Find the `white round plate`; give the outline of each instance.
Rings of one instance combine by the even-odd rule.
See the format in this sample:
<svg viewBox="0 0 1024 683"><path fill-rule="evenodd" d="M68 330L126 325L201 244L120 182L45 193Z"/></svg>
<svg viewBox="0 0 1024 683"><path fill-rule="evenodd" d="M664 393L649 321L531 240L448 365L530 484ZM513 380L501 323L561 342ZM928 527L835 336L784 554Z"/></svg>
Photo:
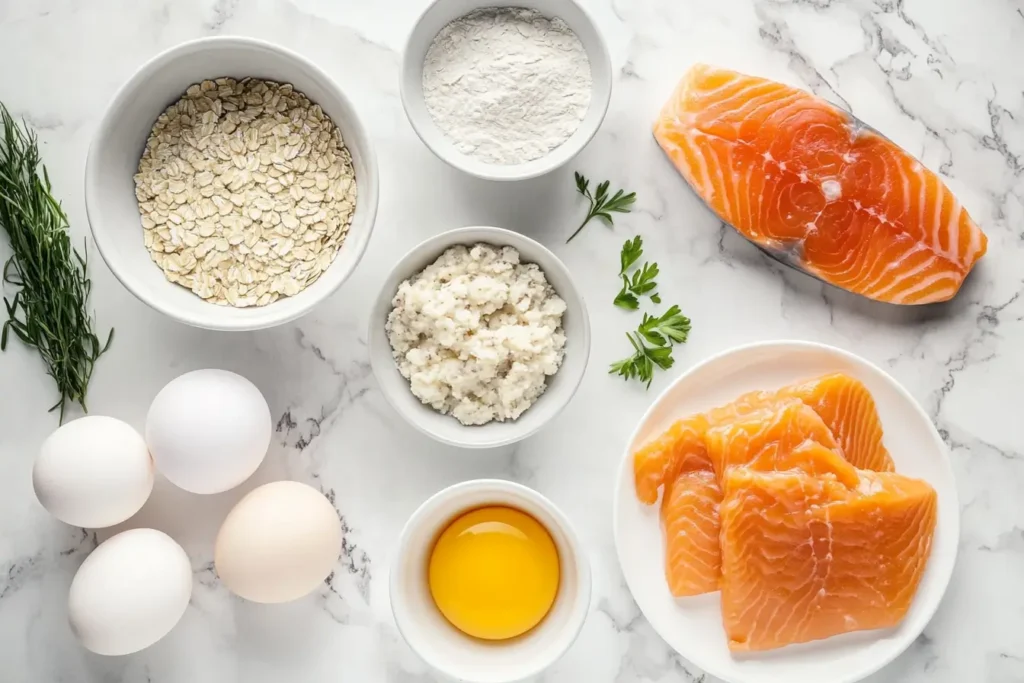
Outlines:
<svg viewBox="0 0 1024 683"><path fill-rule="evenodd" d="M916 639L934 613L948 585L956 557L959 535L959 510L955 482L946 447L926 414L905 389L879 368L851 354L829 346L805 342L783 341L743 346L712 357L678 378L652 405L631 438L618 475L614 500L614 533L619 560L629 589L651 625L680 655L713 676L731 683L853 683L879 670L905 650ZM750 390L768 390L829 372L844 372L863 381L874 397L884 429L884 444L889 450L899 473L926 480L938 493L938 517L931 557L911 608L902 623L894 629L859 632L767 652L730 655L721 619L718 593L678 599L670 594L663 572L663 545L658 505L647 506L636 500L631 453L639 446L667 428L675 419L727 403Z"/></svg>

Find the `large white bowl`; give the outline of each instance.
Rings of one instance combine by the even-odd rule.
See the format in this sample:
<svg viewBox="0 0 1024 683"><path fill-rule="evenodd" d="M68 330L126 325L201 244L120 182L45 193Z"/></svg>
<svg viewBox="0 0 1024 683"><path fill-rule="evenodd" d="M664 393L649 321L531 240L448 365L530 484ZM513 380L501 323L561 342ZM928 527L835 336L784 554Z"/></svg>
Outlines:
<svg viewBox="0 0 1024 683"><path fill-rule="evenodd" d="M163 52L141 67L120 89L108 107L91 144L86 165L85 186L86 209L92 233L102 258L121 283L139 299L166 315L193 326L221 330L248 330L274 326L302 316L346 281L365 251L376 216L378 201L378 170L370 141L351 103L337 85L320 69L297 54L266 42L242 37L214 37L187 42ZM324 110L338 128L352 156L358 191L356 208L347 237L333 263L315 283L295 296L282 298L268 306L240 309L206 302L187 289L168 281L145 247L133 179L148 136L157 117L193 83L224 76L237 78L256 77L291 84Z"/></svg>
<svg viewBox="0 0 1024 683"><path fill-rule="evenodd" d="M922 408L892 377L863 359L834 347L807 342L784 341L753 344L724 352L692 368L667 388L643 417L627 447L619 472L614 493L613 526L619 560L628 586L645 617L674 650L708 674L729 683L852 683L867 677L897 657L917 639L939 605L953 572L959 539L959 508L955 481L946 446ZM724 404L749 391L774 389L800 380L839 371L859 379L871 391L884 429L884 442L899 473L925 480L937 491L937 522L929 561L912 604L903 621L895 628L851 633L767 652L730 655L722 623L719 593L674 599L664 577L664 549L657 505L647 506L636 499L632 453L681 417Z"/></svg>
<svg viewBox="0 0 1024 683"><path fill-rule="evenodd" d="M534 490L512 482L497 480L475 480L454 485L434 495L413 513L400 535L397 553L390 570L390 601L397 626L410 647L433 668L456 680L471 683L507 683L535 676L559 659L576 639L586 619L591 597L591 578L588 559L568 520L552 502ZM554 604L543 621L526 634L507 641L489 642L469 637L457 630L447 621L434 604L427 581L427 570L431 550L438 537L449 524L462 514L489 505L512 507L531 515L549 531L558 551L560 567L560 583Z"/></svg>
<svg viewBox="0 0 1024 683"><path fill-rule="evenodd" d="M400 260L382 286L371 314L368 341L372 368L385 397L402 417L422 432L444 443L467 448L490 448L509 444L530 436L558 414L571 400L583 377L590 351L590 324L584 301L573 282L566 266L549 250L534 240L515 232L493 227L467 227L441 233L416 246ZM447 249L456 245L472 245L477 243L513 247L519 251L522 263L536 263L567 306L563 319L563 327L567 338L563 363L555 375L548 377L546 391L516 420L473 426L463 425L452 416L439 413L412 394L409 381L402 377L395 362L385 326L396 293L401 282L417 274L434 261Z"/></svg>
<svg viewBox="0 0 1024 683"><path fill-rule="evenodd" d="M400 89L403 104L410 122L419 137L439 158L454 167L472 175L488 180L521 180L542 175L561 167L577 155L595 135L606 114L611 95L613 77L609 52L596 23L574 0L517 0L507 3L494 0L435 0L421 15L407 40L403 54ZM509 6L533 9L546 16L561 18L579 38L589 57L593 83L590 106L578 129L569 139L543 157L526 163L511 165L489 164L460 152L435 123L425 105L422 84L424 58L432 42L441 29L452 21L475 9Z"/></svg>

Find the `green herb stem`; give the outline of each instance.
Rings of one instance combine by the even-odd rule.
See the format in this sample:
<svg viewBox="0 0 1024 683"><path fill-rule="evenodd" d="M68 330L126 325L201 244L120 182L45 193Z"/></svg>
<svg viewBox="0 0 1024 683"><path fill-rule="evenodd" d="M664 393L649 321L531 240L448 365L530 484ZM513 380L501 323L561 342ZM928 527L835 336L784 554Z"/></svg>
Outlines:
<svg viewBox="0 0 1024 683"><path fill-rule="evenodd" d="M600 217L610 225L614 224L611 212L624 213L629 213L636 200L636 192L626 193L622 190L617 190L613 196L608 196L609 181L604 181L597 186L595 192L590 193L589 180L576 171L575 180L577 191L589 200L590 206L587 215L582 223L570 236L566 241L567 243L577 236L588 223L595 217Z"/></svg>
<svg viewBox="0 0 1024 683"><path fill-rule="evenodd" d="M28 346L37 349L60 393L60 399L50 410L59 409L62 423L67 402L78 402L86 411L86 392L95 362L109 347L113 337L112 329L103 345L95 334L87 308L91 288L86 259L71 246L67 219L59 203L52 195L49 177L41 162L37 138L27 125L19 126L1 103L2 135L0 139L0 228L8 235L13 253L3 266L3 282L18 288L11 299L3 298L8 319L0 331L0 351L5 350L11 332Z"/></svg>
<svg viewBox="0 0 1024 683"><path fill-rule="evenodd" d="M589 212L587 216L584 220L574 232L570 236L566 241L567 244L569 242L579 234L591 219L593 216Z"/></svg>

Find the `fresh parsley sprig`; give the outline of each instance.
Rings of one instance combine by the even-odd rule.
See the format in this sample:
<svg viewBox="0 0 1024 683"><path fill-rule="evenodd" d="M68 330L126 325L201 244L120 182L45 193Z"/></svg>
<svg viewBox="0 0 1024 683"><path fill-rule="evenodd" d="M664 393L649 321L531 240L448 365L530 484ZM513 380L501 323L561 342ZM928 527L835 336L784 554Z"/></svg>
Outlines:
<svg viewBox="0 0 1024 683"><path fill-rule="evenodd" d="M624 243L620 255L620 271L619 276L624 284L612 303L616 306L630 310L636 310L639 306L639 296L648 295L654 303L661 303L660 296L654 290L658 287L655 278L660 274L658 264L645 262L641 268L633 272L632 277L628 275L629 269L639 260L643 253L642 239L639 235L632 240L628 240Z"/></svg>
<svg viewBox="0 0 1024 683"><path fill-rule="evenodd" d="M626 358L611 364L609 373L621 376L627 380L637 378L646 383L647 389L652 384L654 364L664 370L670 369L674 363L671 347L650 347L645 344L639 333L627 333L626 335L635 350L634 354Z"/></svg>
<svg viewBox="0 0 1024 683"><path fill-rule="evenodd" d="M608 196L610 181L605 181L596 186L596 191L592 194L589 188L589 180L576 171L575 178L577 191L589 200L590 206L587 216L574 233L567 239L567 243L573 239L587 224L592 218L599 217L605 220L609 225L613 224L612 212L621 213L629 213L636 200L636 192L626 194L624 190L617 190L614 195Z"/></svg>
<svg viewBox="0 0 1024 683"><path fill-rule="evenodd" d="M632 355L611 364L609 373L621 376L627 380L637 378L646 383L647 389L652 385L654 366L667 370L673 366L672 345L686 342L692 321L681 313L679 306L674 305L658 318L645 313L642 321L636 332L626 334L635 351Z"/></svg>

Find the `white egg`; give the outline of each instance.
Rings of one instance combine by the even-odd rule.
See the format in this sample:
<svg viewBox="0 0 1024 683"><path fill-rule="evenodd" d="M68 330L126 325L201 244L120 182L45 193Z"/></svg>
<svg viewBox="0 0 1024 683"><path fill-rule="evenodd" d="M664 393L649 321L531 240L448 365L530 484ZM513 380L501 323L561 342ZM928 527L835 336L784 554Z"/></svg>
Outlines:
<svg viewBox="0 0 1024 683"><path fill-rule="evenodd" d="M101 544L86 558L73 579L69 595L69 618L72 629L85 648L102 655L124 655L146 648L165 636L181 618L189 603L192 587L192 573L188 557L182 547L163 532L146 528L130 530L117 534Z"/></svg>
<svg viewBox="0 0 1024 683"><path fill-rule="evenodd" d="M316 489L298 482L279 481L256 488L235 505L223 523L216 539L215 552L215 567L218 575L228 589L246 599L261 603L281 603L299 598L316 589L330 574L341 551L342 534L339 516L330 502Z"/></svg>
<svg viewBox="0 0 1024 683"><path fill-rule="evenodd" d="M114 418L102 416L85 416L61 426L44 441L33 465L33 485L38 501L57 519L74 526L93 528L108 527L125 521L142 507L152 491L154 474L153 463L143 437L128 424Z"/></svg>
<svg viewBox="0 0 1024 683"><path fill-rule="evenodd" d="M154 399L146 419L145 436L158 470L177 486L193 493L208 494L223 492L240 484L255 472L265 456L270 443L272 427L270 410L265 399L257 387L244 377L225 370L207 369L186 373L167 384Z"/></svg>

